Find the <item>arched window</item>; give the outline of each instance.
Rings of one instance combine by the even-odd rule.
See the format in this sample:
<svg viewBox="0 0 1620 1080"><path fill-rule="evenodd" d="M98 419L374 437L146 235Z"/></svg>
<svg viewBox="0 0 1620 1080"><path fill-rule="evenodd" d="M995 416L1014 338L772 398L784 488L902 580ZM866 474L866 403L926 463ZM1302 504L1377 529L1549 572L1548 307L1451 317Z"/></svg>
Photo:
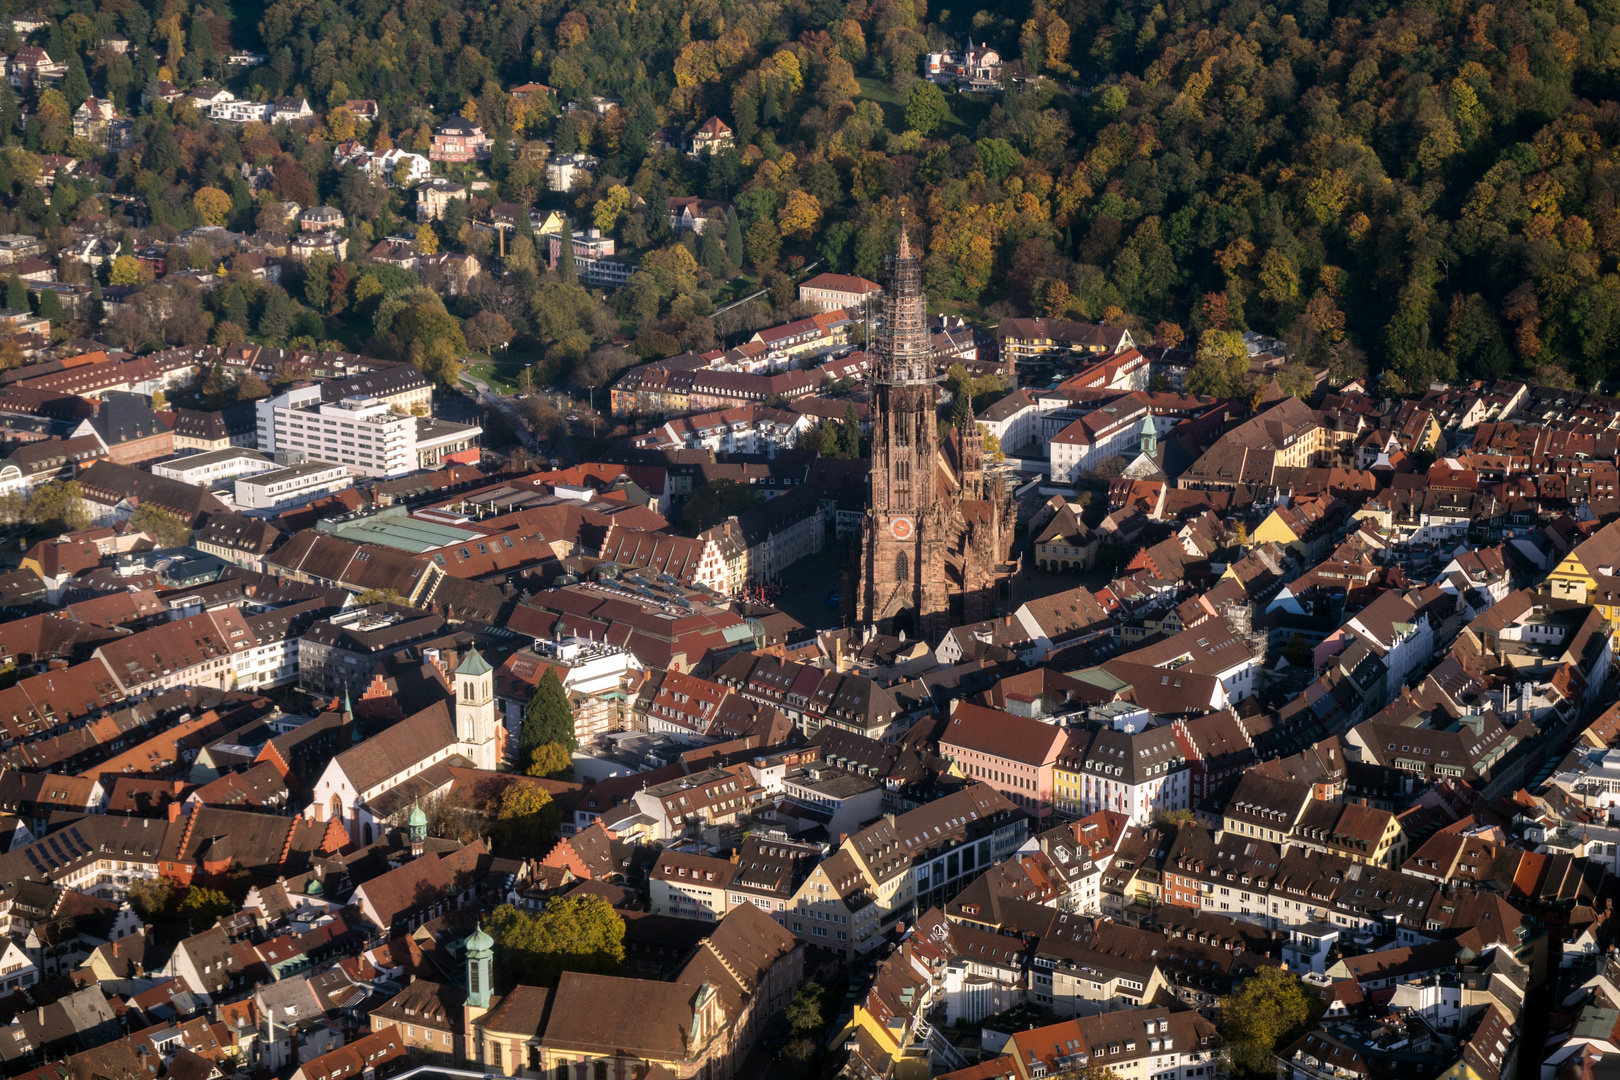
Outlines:
<svg viewBox="0 0 1620 1080"><path fill-rule="evenodd" d="M343 814L341 797L337 794L334 794L331 799L330 807L331 819L335 821L343 819Z"/></svg>
<svg viewBox="0 0 1620 1080"><path fill-rule="evenodd" d="M568 1062L564 1061L557 1061L555 1068L555 1080L570 1080L570 1067Z"/></svg>
<svg viewBox="0 0 1620 1080"><path fill-rule="evenodd" d="M593 1080L609 1080L609 1067L606 1059L599 1059L594 1063L593 1070Z"/></svg>
<svg viewBox="0 0 1620 1080"><path fill-rule="evenodd" d="M902 583L909 582L910 577L909 572L909 560L907 554L903 551L897 553L895 567L895 578L898 583Z"/></svg>

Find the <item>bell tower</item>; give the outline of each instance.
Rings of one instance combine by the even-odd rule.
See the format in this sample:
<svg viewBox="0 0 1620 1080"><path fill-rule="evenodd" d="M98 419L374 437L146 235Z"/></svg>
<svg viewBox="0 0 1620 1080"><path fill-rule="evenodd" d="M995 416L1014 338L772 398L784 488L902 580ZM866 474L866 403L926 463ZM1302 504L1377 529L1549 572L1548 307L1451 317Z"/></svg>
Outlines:
<svg viewBox="0 0 1620 1080"><path fill-rule="evenodd" d="M870 500L863 524L855 621L887 633L907 632L909 636L936 642L950 626L945 557L948 525L942 479L935 391L943 376L936 374L919 258L912 250L903 220L896 254L889 261L890 279L884 300L884 321L876 343Z"/></svg>
<svg viewBox="0 0 1620 1080"><path fill-rule="evenodd" d="M457 741L461 744L461 751L480 769L494 771L500 760L493 686L493 669L475 649L470 649L455 673L456 700L455 704Z"/></svg>

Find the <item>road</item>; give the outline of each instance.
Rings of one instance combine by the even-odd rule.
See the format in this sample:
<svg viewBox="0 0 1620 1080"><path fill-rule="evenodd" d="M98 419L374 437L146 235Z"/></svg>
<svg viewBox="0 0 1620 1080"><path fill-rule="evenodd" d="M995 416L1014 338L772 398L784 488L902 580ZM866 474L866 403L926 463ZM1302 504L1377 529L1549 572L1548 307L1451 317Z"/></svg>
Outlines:
<svg viewBox="0 0 1620 1080"><path fill-rule="evenodd" d="M520 406L516 400L492 390L485 381L464 372L460 376L460 381L470 387L478 400L488 408L498 410L506 417L522 445L527 449L535 452L538 448L538 444L523 419Z"/></svg>

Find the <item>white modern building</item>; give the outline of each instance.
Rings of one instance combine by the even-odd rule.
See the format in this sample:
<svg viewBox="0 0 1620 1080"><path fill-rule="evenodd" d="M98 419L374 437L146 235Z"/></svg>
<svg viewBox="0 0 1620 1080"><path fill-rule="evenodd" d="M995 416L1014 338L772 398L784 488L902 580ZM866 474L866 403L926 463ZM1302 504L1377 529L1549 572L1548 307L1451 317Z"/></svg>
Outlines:
<svg viewBox="0 0 1620 1080"><path fill-rule="evenodd" d="M181 455L153 463L150 470L153 474L196 485L208 487L220 482L254 474L274 471L283 467L269 457L250 448L232 447L224 450Z"/></svg>
<svg viewBox="0 0 1620 1080"><path fill-rule="evenodd" d="M298 451L320 461L345 465L366 476L400 477L417 469L416 417L396 413L389 405L371 397L349 397L323 404L320 386L296 388L257 403L258 447L261 452Z"/></svg>
<svg viewBox="0 0 1620 1080"><path fill-rule="evenodd" d="M350 467L323 461L309 461L241 477L235 481L235 501L238 507L247 511L282 511L305 505L317 498L352 485L352 473Z"/></svg>

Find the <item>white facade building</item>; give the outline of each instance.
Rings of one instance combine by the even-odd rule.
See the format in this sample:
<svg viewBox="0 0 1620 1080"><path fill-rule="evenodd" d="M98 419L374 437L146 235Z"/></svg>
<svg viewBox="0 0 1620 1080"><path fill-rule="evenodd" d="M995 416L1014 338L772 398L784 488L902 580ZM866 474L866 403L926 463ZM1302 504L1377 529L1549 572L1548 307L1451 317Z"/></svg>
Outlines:
<svg viewBox="0 0 1620 1080"><path fill-rule="evenodd" d="M179 456L152 464L151 472L156 475L199 486L211 486L217 482L277 470L283 467L265 455L249 448L234 447L224 450Z"/></svg>
<svg viewBox="0 0 1620 1080"><path fill-rule="evenodd" d="M370 397L350 397L323 405L320 386L294 389L257 403L258 445L261 452L299 451L325 462L345 465L366 476L394 477L408 474L418 468L416 417L395 413L389 405Z"/></svg>
<svg viewBox="0 0 1620 1080"><path fill-rule="evenodd" d="M346 488L352 485L351 467L323 461L310 461L238 478L235 482L235 503L245 511L279 511L302 506L332 491Z"/></svg>

